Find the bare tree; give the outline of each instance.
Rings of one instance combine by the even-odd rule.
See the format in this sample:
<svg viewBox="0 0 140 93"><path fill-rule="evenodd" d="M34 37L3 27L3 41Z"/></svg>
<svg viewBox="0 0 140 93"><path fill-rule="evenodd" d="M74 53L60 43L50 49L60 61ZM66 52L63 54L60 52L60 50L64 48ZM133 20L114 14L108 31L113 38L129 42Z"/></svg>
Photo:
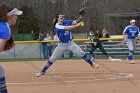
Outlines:
<svg viewBox="0 0 140 93"><path fill-rule="evenodd" d="M127 25L128 25L129 21L132 17L128 17L124 18L120 17L110 17L105 15L108 14L121 14L126 13L139 12L140 10L140 5L139 7L140 0L0 0L0 2L8 2L11 6L15 6L19 8L26 5L27 6L32 8L36 16L41 23L40 24L43 30L49 32L52 30L52 26L53 24L52 22L55 17L55 15L59 13L64 14L66 15L68 19L76 19L78 16L78 10L83 7L88 7L88 12L83 21L85 22L85 26L82 28L78 29L74 32L84 33L87 32L91 30L101 29L105 27L108 29L111 34L121 34L123 28ZM136 18L139 19L139 17Z"/></svg>

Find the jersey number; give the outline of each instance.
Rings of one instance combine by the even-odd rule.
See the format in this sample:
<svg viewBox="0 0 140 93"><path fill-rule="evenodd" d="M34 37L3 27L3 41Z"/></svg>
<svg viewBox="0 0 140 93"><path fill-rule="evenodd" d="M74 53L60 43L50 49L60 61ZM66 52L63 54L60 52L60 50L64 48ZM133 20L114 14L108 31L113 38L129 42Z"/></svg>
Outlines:
<svg viewBox="0 0 140 93"><path fill-rule="evenodd" d="M69 31L65 31L64 35L68 35L69 33Z"/></svg>

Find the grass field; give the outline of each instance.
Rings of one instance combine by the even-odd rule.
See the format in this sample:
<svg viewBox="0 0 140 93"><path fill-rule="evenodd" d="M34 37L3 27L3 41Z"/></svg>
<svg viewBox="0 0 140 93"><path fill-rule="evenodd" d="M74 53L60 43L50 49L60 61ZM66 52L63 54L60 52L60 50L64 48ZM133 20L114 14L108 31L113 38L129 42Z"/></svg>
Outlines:
<svg viewBox="0 0 140 93"><path fill-rule="evenodd" d="M22 61L45 61L49 59L37 58L19 58L17 59L0 59L0 62L9 62ZM83 58L62 58L59 60L80 60ZM101 59L109 59L105 56L95 56L95 60L98 59L96 60ZM127 56L113 56L113 58L123 59L123 60L127 59ZM135 61L136 60L140 60L140 57L138 56L134 56Z"/></svg>

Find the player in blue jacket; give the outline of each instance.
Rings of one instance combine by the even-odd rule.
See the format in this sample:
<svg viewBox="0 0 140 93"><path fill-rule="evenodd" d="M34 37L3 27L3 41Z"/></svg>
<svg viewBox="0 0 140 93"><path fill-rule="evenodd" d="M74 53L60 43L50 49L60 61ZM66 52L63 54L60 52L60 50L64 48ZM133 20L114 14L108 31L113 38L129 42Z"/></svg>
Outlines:
<svg viewBox="0 0 140 93"><path fill-rule="evenodd" d="M6 43L6 41L10 39L11 30L10 30L9 26L15 25L16 24L17 16L17 15L21 15L22 13L22 11L20 11L16 8L9 9L8 5L4 3L0 5L0 51L1 53L4 49L4 47ZM0 66L0 93L8 93L7 90L5 78L5 74L4 70L2 66Z"/></svg>
<svg viewBox="0 0 140 93"><path fill-rule="evenodd" d="M129 51L128 61L130 64L134 64L133 60L132 62L133 57L133 53L135 52L136 43L136 39L139 33L139 29L136 25L135 27L136 21L137 20L131 20L130 23L130 25L125 28L123 32L123 37L125 42L126 41Z"/></svg>
<svg viewBox="0 0 140 93"><path fill-rule="evenodd" d="M79 56L81 57L94 68L99 68L99 66L100 65L96 64L90 60L90 59L82 50L77 44L72 41L72 35L71 30L80 26L80 22L79 19L74 21L75 20L65 20L65 15L57 15L57 16L54 23L55 23L55 30L57 35L59 39L59 43L57 47L55 49L47 64L45 65L41 71L42 72L39 72L36 76L38 77L45 74L45 72L55 61L61 57L63 53L67 50L71 51L75 53Z"/></svg>

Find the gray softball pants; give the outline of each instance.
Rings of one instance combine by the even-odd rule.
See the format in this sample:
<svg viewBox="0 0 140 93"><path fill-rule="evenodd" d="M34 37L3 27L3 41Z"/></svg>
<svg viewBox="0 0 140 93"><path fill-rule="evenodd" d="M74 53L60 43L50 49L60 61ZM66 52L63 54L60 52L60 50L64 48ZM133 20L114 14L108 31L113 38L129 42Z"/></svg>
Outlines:
<svg viewBox="0 0 140 93"><path fill-rule="evenodd" d="M4 72L5 74L5 72L2 66L0 64L0 93L1 93L1 91L6 89L5 76Z"/></svg>
<svg viewBox="0 0 140 93"><path fill-rule="evenodd" d="M71 42L69 43L59 43L58 45L55 49L52 55L49 60L50 62L54 62L58 59L61 58L61 57L65 51L70 51L77 54L79 57L83 57L85 53L83 51L75 42Z"/></svg>
<svg viewBox="0 0 140 93"><path fill-rule="evenodd" d="M128 47L129 51L131 51L135 52L136 42L136 40L134 39L127 39L127 42L126 43Z"/></svg>

